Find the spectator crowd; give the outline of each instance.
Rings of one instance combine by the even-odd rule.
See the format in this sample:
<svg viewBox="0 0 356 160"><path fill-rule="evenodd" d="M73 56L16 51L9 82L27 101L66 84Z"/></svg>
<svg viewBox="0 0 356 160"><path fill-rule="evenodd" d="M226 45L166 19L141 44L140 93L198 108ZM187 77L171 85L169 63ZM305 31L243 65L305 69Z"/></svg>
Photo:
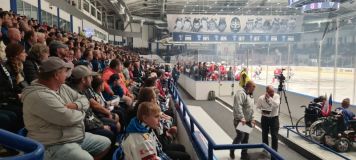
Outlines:
<svg viewBox="0 0 356 160"><path fill-rule="evenodd" d="M171 98L168 92L168 84L172 73L169 68L146 59L140 58L140 50L110 45L103 42L98 42L84 36L83 33L65 32L55 26L50 26L45 23L39 24L37 20L0 9L0 24L1 28L0 41L0 128L16 133L24 127L27 131L26 136L41 143L45 146L45 159L111 159L112 153L118 146L122 146L126 159L191 159L182 145L174 143L177 131L175 116ZM175 68L174 76L179 76L179 71ZM3 146L3 150L12 150Z"/></svg>

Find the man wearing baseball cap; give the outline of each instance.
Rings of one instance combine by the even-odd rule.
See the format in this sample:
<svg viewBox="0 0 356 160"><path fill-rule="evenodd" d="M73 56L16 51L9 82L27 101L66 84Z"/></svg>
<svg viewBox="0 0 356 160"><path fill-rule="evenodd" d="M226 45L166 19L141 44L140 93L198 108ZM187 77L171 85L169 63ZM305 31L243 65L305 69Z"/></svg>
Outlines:
<svg viewBox="0 0 356 160"><path fill-rule="evenodd" d="M59 41L53 41L49 44L50 56L58 57L64 60L65 56L66 57L68 46Z"/></svg>
<svg viewBox="0 0 356 160"><path fill-rule="evenodd" d="M86 112L86 116L84 120L85 128L87 132L104 136L110 139L113 145L115 144L116 138L115 134L118 128L120 128L118 121L114 121L113 117L119 117L115 114L111 114L110 110L106 109L106 108L96 101L95 92L91 87L92 77L98 75L96 72L92 72L87 66L81 65L77 65L73 70L72 75L70 81L70 86L75 90L81 94L86 96L89 102L89 108Z"/></svg>
<svg viewBox="0 0 356 160"><path fill-rule="evenodd" d="M23 113L25 126L28 131L28 137L42 143L45 147L45 152L44 159L63 160L71 159L72 160L77 160L99 158L103 157L109 150L110 140L105 137L85 132L84 122L85 112L89 108L89 103L85 96L79 94L68 86L64 84L69 70L70 66L61 59L57 57L49 57L49 59L43 62L40 68L39 79L32 82L31 86L25 88L22 95L23 109Z"/></svg>

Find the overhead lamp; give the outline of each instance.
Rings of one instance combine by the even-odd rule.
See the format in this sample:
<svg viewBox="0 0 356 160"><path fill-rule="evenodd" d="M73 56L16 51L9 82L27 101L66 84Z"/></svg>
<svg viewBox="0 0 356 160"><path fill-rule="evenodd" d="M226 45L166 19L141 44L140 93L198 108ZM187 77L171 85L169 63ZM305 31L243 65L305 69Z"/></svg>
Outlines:
<svg viewBox="0 0 356 160"><path fill-rule="evenodd" d="M125 14L125 7L121 4L120 3L119 14Z"/></svg>

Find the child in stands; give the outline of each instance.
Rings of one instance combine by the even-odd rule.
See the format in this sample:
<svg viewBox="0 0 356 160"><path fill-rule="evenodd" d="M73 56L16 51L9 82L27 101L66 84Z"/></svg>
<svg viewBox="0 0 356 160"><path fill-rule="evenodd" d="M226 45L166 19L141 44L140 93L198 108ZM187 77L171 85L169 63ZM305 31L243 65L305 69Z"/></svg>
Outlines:
<svg viewBox="0 0 356 160"><path fill-rule="evenodd" d="M137 117L133 118L130 122L126 130L128 135L125 139L122 144L125 155L125 159L132 160L153 160L166 159L170 159L162 150L162 148L157 139L156 134L150 130L157 129L160 124L160 116L161 112L159 107L156 103L152 102L142 102L138 108Z"/></svg>

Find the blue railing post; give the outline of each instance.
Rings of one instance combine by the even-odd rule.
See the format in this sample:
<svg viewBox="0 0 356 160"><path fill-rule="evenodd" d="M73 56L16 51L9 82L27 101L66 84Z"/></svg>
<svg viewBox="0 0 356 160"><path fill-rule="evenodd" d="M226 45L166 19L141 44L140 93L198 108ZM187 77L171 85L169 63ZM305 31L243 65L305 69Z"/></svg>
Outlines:
<svg viewBox="0 0 356 160"><path fill-rule="evenodd" d="M208 142L208 160L213 160L213 147L212 142Z"/></svg>
<svg viewBox="0 0 356 160"><path fill-rule="evenodd" d="M170 81L169 86L170 92L173 96L174 101L176 106L178 103L177 111L179 114L184 125L185 129L189 135L193 144L198 145L200 145L196 148L197 152L201 153L203 154L198 156L202 159L214 160L214 150L227 150L234 149L255 148L264 148L269 152L270 152L273 157L278 160L281 160L285 159L278 154L278 153L268 146L264 144L238 144L240 145L233 144L229 144L217 145L214 141L197 121L194 117L189 111L186 105L180 96L178 91L176 87ZM197 128L197 132L200 132L206 140L207 142L207 153L205 148L202 147L206 147L206 145L203 146L194 140L198 140L196 139L195 128ZM189 121L186 119L189 118ZM188 126L188 122L190 123Z"/></svg>
<svg viewBox="0 0 356 160"><path fill-rule="evenodd" d="M195 131L194 124L193 120L191 118L189 119L190 121L190 125L191 133L193 133Z"/></svg>

